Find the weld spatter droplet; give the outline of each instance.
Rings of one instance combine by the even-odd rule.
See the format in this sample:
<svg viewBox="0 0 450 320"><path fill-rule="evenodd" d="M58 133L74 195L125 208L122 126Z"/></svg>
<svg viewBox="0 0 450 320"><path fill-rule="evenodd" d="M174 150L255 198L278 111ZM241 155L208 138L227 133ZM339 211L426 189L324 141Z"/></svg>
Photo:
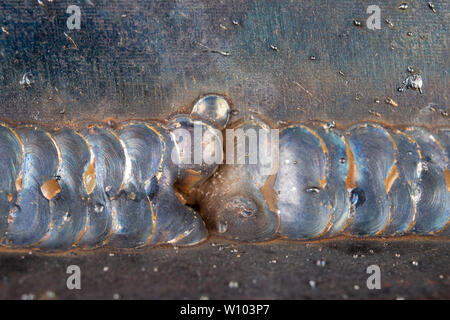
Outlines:
<svg viewBox="0 0 450 320"><path fill-rule="evenodd" d="M192 110L191 117L194 119L200 119L205 120L215 125L220 129L223 129L227 124L229 120L231 110L230 106L228 102L224 97L217 95L207 95L196 102Z"/></svg>

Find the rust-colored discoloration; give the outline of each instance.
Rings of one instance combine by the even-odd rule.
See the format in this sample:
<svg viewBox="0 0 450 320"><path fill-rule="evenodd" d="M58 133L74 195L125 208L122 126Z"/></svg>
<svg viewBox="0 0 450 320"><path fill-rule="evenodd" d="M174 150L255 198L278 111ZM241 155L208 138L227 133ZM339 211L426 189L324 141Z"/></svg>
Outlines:
<svg viewBox="0 0 450 320"><path fill-rule="evenodd" d="M157 220L157 216L155 213L153 206L152 201L149 201L150 205L151 214L152 226L152 230L150 235L146 242L141 246L144 247L148 246L151 242L153 238L155 233Z"/></svg>
<svg viewBox="0 0 450 320"><path fill-rule="evenodd" d="M175 195L178 200L178 201L184 205L185 205L189 202L188 201L182 192L179 192L175 190Z"/></svg>
<svg viewBox="0 0 450 320"><path fill-rule="evenodd" d="M392 186L395 181L399 176L399 172L397 166L396 167L395 163L389 172L388 176L386 177L384 181L386 193L390 193L389 192Z"/></svg>
<svg viewBox="0 0 450 320"><path fill-rule="evenodd" d="M435 235L439 235L439 233L447 229L448 226L449 228L450 224L450 220L448 220L446 224L440 229L434 232L432 232L429 234ZM447 241L450 237L445 237L445 238Z"/></svg>
<svg viewBox="0 0 450 320"><path fill-rule="evenodd" d="M50 232L53 228L53 222L50 222L49 227L47 231L47 232L44 237L37 242L31 245L33 246L37 246L43 243L49 239L50 237Z"/></svg>
<svg viewBox="0 0 450 320"><path fill-rule="evenodd" d="M118 126L118 119L110 117L108 117L100 121L110 128L116 130Z"/></svg>
<svg viewBox="0 0 450 320"><path fill-rule="evenodd" d="M88 195L92 193L95 188L96 184L96 177L95 162L93 159L87 166L85 171L83 175L83 181L86 192Z"/></svg>
<svg viewBox="0 0 450 320"><path fill-rule="evenodd" d="M192 233L193 230L188 230L179 234L175 237L170 240L167 241L167 243L171 244L175 244Z"/></svg>
<svg viewBox="0 0 450 320"><path fill-rule="evenodd" d="M61 192L61 188L57 179L52 179L45 181L41 186L41 191L45 198L47 198L49 200L53 199L55 196Z"/></svg>
<svg viewBox="0 0 450 320"><path fill-rule="evenodd" d="M99 246L105 246L109 242L112 237L114 233L114 224L116 213L114 209L111 210L111 215L112 227L111 227L108 235L101 245Z"/></svg>
<svg viewBox="0 0 450 320"><path fill-rule="evenodd" d="M192 188L200 183L204 177L203 177L201 172L197 170L191 169L187 169L184 171L186 174L183 178L183 179L177 182L177 188L183 192L187 193L192 190Z"/></svg>
<svg viewBox="0 0 450 320"><path fill-rule="evenodd" d="M274 188L274 187L276 180L277 175L276 174L268 177L268 178L260 189L261 192L267 204L269 209L273 212L277 212L278 210L278 195Z"/></svg>
<svg viewBox="0 0 450 320"><path fill-rule="evenodd" d="M399 178L399 172L397 167L398 147L395 141L389 133L388 137L391 142L393 147L395 151L394 161L393 165L384 181L386 193L387 195L391 189L392 186L396 179ZM389 223L386 224L386 228L390 223L391 215L389 211Z"/></svg>
<svg viewBox="0 0 450 320"><path fill-rule="evenodd" d="M331 214L332 210L333 207L331 203L329 205L330 215L329 213L329 218L326 225L324 229L317 237L320 238L325 236L329 231L332 227L334 222L334 214Z"/></svg>
<svg viewBox="0 0 450 320"><path fill-rule="evenodd" d="M311 134L317 139L318 139L321 147L322 151L326 157L326 161L328 164L329 158L329 154L328 149L325 143L321 137L315 131L308 127L301 124L297 124L295 125L291 125L287 127L289 128L300 127L306 130ZM326 175L327 177L327 172L325 171L323 176L319 179L319 185L321 189L325 188L327 184Z"/></svg>
<svg viewBox="0 0 450 320"><path fill-rule="evenodd" d="M346 181L346 186L348 190L349 190L353 189L357 187L356 176L356 166L353 153L347 141L343 141L345 142L347 157L348 165L348 169Z"/></svg>
<svg viewBox="0 0 450 320"><path fill-rule="evenodd" d="M324 141L323 140L315 131L311 130L311 131L317 139L319 139L321 146L322 150L326 157L327 166L328 168L329 156L329 152ZM319 185L321 189L324 189L326 187L327 183L326 176L327 178L327 172L325 172L323 177L320 179L319 180Z"/></svg>
<svg viewBox="0 0 450 320"><path fill-rule="evenodd" d="M415 201L413 201L413 206L414 206L413 210L413 214L410 225L409 225L405 231L405 233L409 233L413 228L416 222L417 206L417 202Z"/></svg>
<svg viewBox="0 0 450 320"><path fill-rule="evenodd" d="M23 178L22 173L20 173L15 182L15 184L17 192L20 192L22 189Z"/></svg>
<svg viewBox="0 0 450 320"><path fill-rule="evenodd" d="M394 107L398 107L399 106L397 102L391 98L390 97L386 97L386 98L385 102L390 105Z"/></svg>
<svg viewBox="0 0 450 320"><path fill-rule="evenodd" d="M90 154L90 161L86 167L82 177L85 190L87 194L88 195L92 193L96 185L96 180L95 159L95 155L92 147L88 141L84 136L79 133L75 131L76 134L85 142L88 147Z"/></svg>
<svg viewBox="0 0 450 320"><path fill-rule="evenodd" d="M447 191L450 192L450 173L447 166L447 168L444 169L444 176L447 188ZM445 154L445 149L442 145L439 140L438 140L433 136L432 135L432 139L438 146L443 152ZM445 160L448 166L449 159L445 156Z"/></svg>
<svg viewBox="0 0 450 320"><path fill-rule="evenodd" d="M387 220L383 227L377 232L376 231L375 235L383 235L391 223L392 219L392 209L393 208L389 207Z"/></svg>
<svg viewBox="0 0 450 320"><path fill-rule="evenodd" d="M450 192L450 171L446 168L444 171L444 175L447 187L447 191Z"/></svg>
<svg viewBox="0 0 450 320"><path fill-rule="evenodd" d="M85 227L84 228L76 240L73 245L73 247L77 247L81 241L83 237L87 232L89 227L90 221L90 217L88 216L87 215Z"/></svg>
<svg viewBox="0 0 450 320"><path fill-rule="evenodd" d="M326 237L310 239L299 239L293 240L281 237L274 237L274 239L257 242L252 242L248 245L259 247L280 243L290 243L297 246L307 244L315 245L324 244L331 244L350 240L355 241L383 243L387 241L392 243L399 242L427 242L450 243L450 238L446 237L440 237L433 234L427 235L420 235L410 234L397 237L384 236L380 235L360 237L353 237L348 234L341 234L334 237ZM119 249L106 246L97 248L94 250L87 250L77 247L67 251L51 252L42 251L38 248L33 247L29 248L15 248L4 246L0 246L0 253L6 252L15 253L27 253L31 252L44 256L70 256L74 254L82 256L89 255L95 255L104 252L113 252L126 254L130 254L136 253L136 249ZM153 251L157 248L169 248L173 245L162 243L148 247L139 249L139 254ZM217 238L217 240L224 241L236 244L240 244L239 240L233 240L216 236L210 236L209 239L213 238ZM189 250L198 246L204 246L200 244L188 247L179 246L179 250Z"/></svg>

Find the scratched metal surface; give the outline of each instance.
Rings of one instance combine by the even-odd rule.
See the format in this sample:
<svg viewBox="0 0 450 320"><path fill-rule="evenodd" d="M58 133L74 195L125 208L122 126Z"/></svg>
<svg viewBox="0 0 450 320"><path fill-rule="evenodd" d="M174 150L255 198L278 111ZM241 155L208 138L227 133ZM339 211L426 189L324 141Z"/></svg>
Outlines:
<svg viewBox="0 0 450 320"><path fill-rule="evenodd" d="M429 126L448 125L449 50L448 45L450 1L435 1L436 14L429 8L426 1L408 1L408 10L397 9L400 2L354 1L188 1L4 0L0 4L0 118L16 122L36 122L51 126L84 123L97 119L164 118L188 107L201 94L212 92L226 95L239 112L238 118L258 111L275 120L333 120L342 125L369 119L389 124L425 124ZM261 245L213 245L218 239L190 249L161 248L129 255L101 251L94 254L58 257L24 253L0 253L0 298L21 298L24 293L38 298L83 298L112 298L116 292L121 298L263 298L449 298L449 247L447 242L412 239L401 241L339 240L317 244L284 242ZM353 19L367 20L366 7L373 4L381 7L381 31L353 25ZM83 274L81 291L68 291L65 286L65 268L70 264L79 264ZM377 263L382 269L383 290L369 291L365 286L365 267ZM423 94L413 90L396 91L408 74L409 65L422 75L424 82ZM68 30L66 9L71 3L81 7L81 30ZM384 103L387 96L393 98L398 107ZM239 288L228 288L229 281L238 281ZM28 72L29 86L19 84ZM324 267L316 266L317 259L326 261ZM392 28L384 19L392 21Z"/></svg>

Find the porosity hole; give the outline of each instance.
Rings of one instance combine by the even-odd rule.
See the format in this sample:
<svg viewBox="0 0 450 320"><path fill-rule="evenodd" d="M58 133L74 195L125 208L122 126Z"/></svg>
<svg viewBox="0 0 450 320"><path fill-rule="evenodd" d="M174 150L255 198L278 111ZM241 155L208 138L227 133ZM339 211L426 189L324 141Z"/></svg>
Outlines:
<svg viewBox="0 0 450 320"><path fill-rule="evenodd" d="M305 188L305 192L308 193L318 193L322 190L318 187L312 186L314 187L309 187Z"/></svg>
<svg viewBox="0 0 450 320"><path fill-rule="evenodd" d="M364 190L358 187L351 191L351 197L350 195L351 201L351 202L355 207L356 208L360 207L366 200L366 198Z"/></svg>

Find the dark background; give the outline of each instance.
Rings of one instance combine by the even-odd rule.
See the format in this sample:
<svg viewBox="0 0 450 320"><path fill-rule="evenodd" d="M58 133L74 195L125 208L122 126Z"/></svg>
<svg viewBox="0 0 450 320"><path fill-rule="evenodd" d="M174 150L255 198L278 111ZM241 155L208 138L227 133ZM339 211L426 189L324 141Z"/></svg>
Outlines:
<svg viewBox="0 0 450 320"><path fill-rule="evenodd" d="M94 120L144 118L166 119L170 114L187 110L200 95L207 93L225 94L239 112L235 119L260 112L277 121L335 120L341 126L364 120L373 120L393 125L420 124L432 127L448 124L449 50L448 45L450 1L434 1L436 14L429 8L426 1L408 1L408 10L398 10L399 1L214 1L115 1L4 0L0 4L0 120L16 122L35 122L51 127L67 125L83 125ZM72 253L66 256L51 256L34 253L0 253L0 298L68 298L129 298L293 298L449 298L449 243L443 240L406 238L402 239L355 240L343 239L309 243L282 242L258 245L230 244L213 239L198 247L186 249L160 248L134 253L113 253L102 250L91 253ZM408 75L407 66L413 67L424 79L423 95L414 90L396 91ZM80 265L82 272L82 291L66 290L66 267L71 264ZM365 271L370 264L380 265L382 274L382 290L367 290L365 283L368 276ZM381 30L369 30L364 25L369 4L381 7ZM81 7L81 30L68 30L66 8L72 4ZM27 72L31 84L27 86L19 83ZM384 102L388 96L398 103L398 108ZM229 281L238 281L239 288L229 288ZM353 25L354 18L362 21L363 27ZM325 266L316 266L317 260L325 260ZM392 21L392 28L384 19Z"/></svg>

